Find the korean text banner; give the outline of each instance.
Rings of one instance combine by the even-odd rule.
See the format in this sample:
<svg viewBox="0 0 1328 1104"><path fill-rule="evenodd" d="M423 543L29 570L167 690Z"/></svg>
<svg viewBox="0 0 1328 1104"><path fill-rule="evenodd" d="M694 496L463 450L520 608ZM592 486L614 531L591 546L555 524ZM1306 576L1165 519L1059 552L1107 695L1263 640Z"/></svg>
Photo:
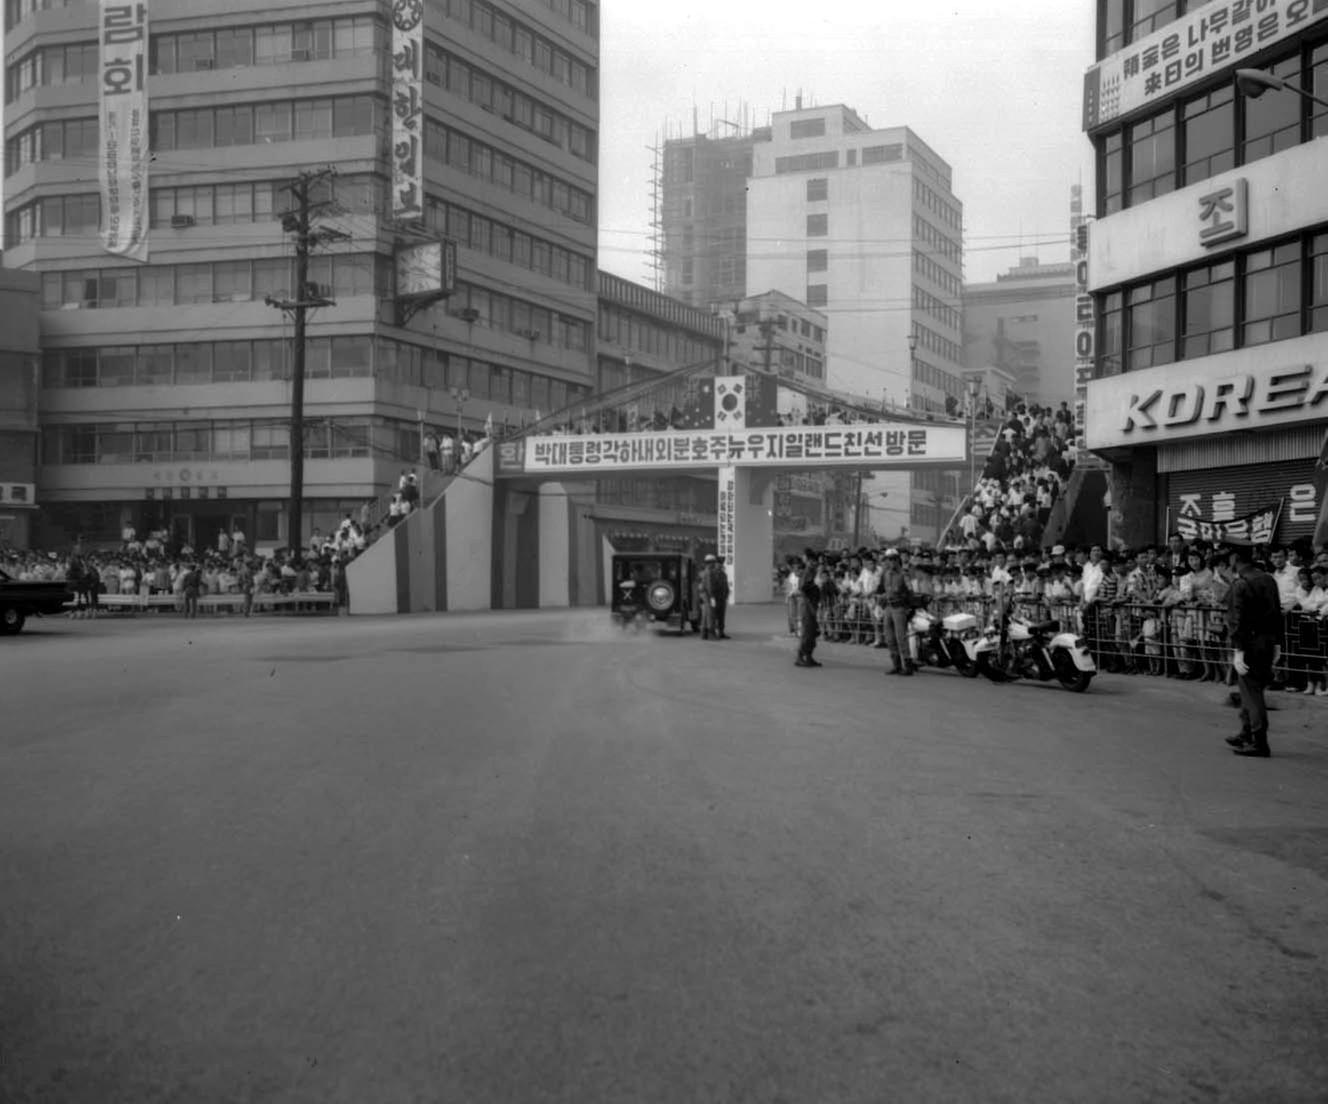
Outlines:
<svg viewBox="0 0 1328 1104"><path fill-rule="evenodd" d="M107 252L142 262L148 261L149 138L145 56L148 42L148 3L124 4L101 0L99 11L99 182L103 224L102 245Z"/></svg>
<svg viewBox="0 0 1328 1104"><path fill-rule="evenodd" d="M967 463L966 427L888 423L834 427L780 427L736 432L674 431L572 436L541 436L502 444L497 455L500 475L662 469L708 469L725 466L815 468L821 467L878 468Z"/></svg>
<svg viewBox="0 0 1328 1104"><path fill-rule="evenodd" d="M1176 530L1185 541L1201 540L1212 543L1232 545L1265 545L1271 543L1279 521L1283 503L1278 503L1242 517L1220 522L1203 520L1187 516L1179 516L1176 521Z"/></svg>
<svg viewBox="0 0 1328 1104"><path fill-rule="evenodd" d="M391 112L392 212L394 218L406 221L421 221L424 214L422 67L424 42L423 32L424 0L404 0L393 5L391 76Z"/></svg>
<svg viewBox="0 0 1328 1104"><path fill-rule="evenodd" d="M1083 130L1090 130L1131 113L1246 58L1328 16L1328 0L1213 0L1106 58L1084 74Z"/></svg>

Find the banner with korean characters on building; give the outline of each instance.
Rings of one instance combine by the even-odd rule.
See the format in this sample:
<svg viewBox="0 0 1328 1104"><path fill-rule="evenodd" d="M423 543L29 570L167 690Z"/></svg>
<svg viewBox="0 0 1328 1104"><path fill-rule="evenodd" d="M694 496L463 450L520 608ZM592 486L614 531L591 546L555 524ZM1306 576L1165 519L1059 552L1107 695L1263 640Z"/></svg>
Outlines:
<svg viewBox="0 0 1328 1104"><path fill-rule="evenodd" d="M127 4L101 0L99 11L99 137L98 174L102 215L101 245L106 252L145 263L148 259L149 160L148 98L146 80L146 57L148 42L148 6L146 2Z"/></svg>
<svg viewBox="0 0 1328 1104"><path fill-rule="evenodd" d="M821 467L848 467L856 469L912 468L931 466L957 467L967 463L966 427L899 423L830 427L775 427L737 432L672 431L570 436L535 436L498 445L498 474L503 476L652 470L707 469L727 466L816 468Z"/></svg>
<svg viewBox="0 0 1328 1104"><path fill-rule="evenodd" d="M402 221L420 221L424 218L423 123L422 81L424 0L394 0L392 5L391 112L392 216Z"/></svg>
<svg viewBox="0 0 1328 1104"><path fill-rule="evenodd" d="M736 524L736 469L731 465L720 468L718 473L717 502L718 521L717 526L717 556L727 575L729 584L729 604L733 604L736 599L735 570Z"/></svg>
<svg viewBox="0 0 1328 1104"><path fill-rule="evenodd" d="M1322 495L1316 480L1316 460L1306 459L1171 473L1167 477L1166 511L1169 531L1178 531L1186 539L1216 540L1231 543L1291 543L1299 539L1312 539L1320 512ZM1275 528L1268 532L1266 524L1270 509L1273 513ZM1224 535L1205 537L1205 533L1219 533Z"/></svg>
<svg viewBox="0 0 1328 1104"><path fill-rule="evenodd" d="M1232 65L1328 16L1328 0L1213 0L1092 66L1084 75L1083 128L1086 132L1156 103L1177 90L1203 80L1213 72Z"/></svg>

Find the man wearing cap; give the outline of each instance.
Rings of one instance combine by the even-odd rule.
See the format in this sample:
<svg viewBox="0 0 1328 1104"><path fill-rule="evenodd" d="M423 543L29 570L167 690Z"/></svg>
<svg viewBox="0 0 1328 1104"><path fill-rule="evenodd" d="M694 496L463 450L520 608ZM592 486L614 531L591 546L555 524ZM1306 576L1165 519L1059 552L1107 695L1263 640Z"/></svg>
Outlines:
<svg viewBox="0 0 1328 1104"><path fill-rule="evenodd" d="M706 554L696 586L701 612L701 640L717 639L715 603L711 588L712 573L718 558L713 554Z"/></svg>
<svg viewBox="0 0 1328 1104"><path fill-rule="evenodd" d="M727 574L715 555L707 554L704 559L704 565L700 584L702 611L702 639L726 639L725 622L729 590Z"/></svg>
<svg viewBox="0 0 1328 1104"><path fill-rule="evenodd" d="M892 547L884 551L883 565L878 590L884 607L883 614L884 635L891 654L892 674L912 675L914 671L908 649L909 587L903 572L898 551Z"/></svg>
<svg viewBox="0 0 1328 1104"><path fill-rule="evenodd" d="M1280 654L1284 627L1283 616L1276 580L1255 566L1252 546L1242 545L1232 550L1232 565L1239 573L1230 593L1228 625L1233 652L1232 665L1237 675L1241 702L1242 732L1226 739L1236 754L1245 757L1270 757L1267 735L1267 711L1264 694Z"/></svg>

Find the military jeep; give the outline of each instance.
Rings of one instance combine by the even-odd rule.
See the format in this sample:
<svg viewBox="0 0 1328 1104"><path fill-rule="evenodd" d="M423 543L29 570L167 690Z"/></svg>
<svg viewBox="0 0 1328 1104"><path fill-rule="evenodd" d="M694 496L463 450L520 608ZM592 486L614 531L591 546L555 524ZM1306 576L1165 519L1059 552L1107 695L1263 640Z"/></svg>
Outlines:
<svg viewBox="0 0 1328 1104"><path fill-rule="evenodd" d="M639 631L650 625L659 625L676 628L681 632L698 629L700 622L700 611L697 590L698 572L692 559L680 553L617 553L612 557L611 612L613 620L623 628Z"/></svg>

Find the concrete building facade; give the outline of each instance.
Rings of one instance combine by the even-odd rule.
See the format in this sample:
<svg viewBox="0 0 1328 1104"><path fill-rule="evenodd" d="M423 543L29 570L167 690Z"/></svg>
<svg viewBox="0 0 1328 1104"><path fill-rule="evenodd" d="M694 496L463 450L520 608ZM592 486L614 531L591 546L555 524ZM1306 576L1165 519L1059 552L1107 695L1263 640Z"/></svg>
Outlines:
<svg viewBox="0 0 1328 1104"><path fill-rule="evenodd" d="M1017 265L991 282L969 284L964 287L964 354L966 375L993 367L1011 374L1014 392L1027 401L1053 406L1074 401L1075 284L1073 267L1069 262L1044 264L1033 258L1022 258Z"/></svg>
<svg viewBox="0 0 1328 1104"><path fill-rule="evenodd" d="M36 478L38 455L38 403L40 363L39 302L40 280L36 275L0 268L0 457L0 547L28 548L31 540L32 521L37 509Z"/></svg>
<svg viewBox="0 0 1328 1104"><path fill-rule="evenodd" d="M1328 199L1322 187L1328 163L1328 112L1293 89L1321 89L1328 74L1328 10L1303 4L1254 6L1234 3L1137 5L1120 0L1098 0L1098 59L1085 80L1084 126L1097 152L1097 217L1088 239L1088 276L1097 314L1095 376L1086 389L1086 445L1112 462L1113 535L1133 545L1178 529L1185 535L1287 542L1311 536L1325 502L1314 468L1324 434L1328 378ZM1251 86L1236 78L1237 68L1264 70L1290 87Z"/></svg>
<svg viewBox="0 0 1328 1104"><path fill-rule="evenodd" d="M421 74L426 233L457 243L457 292L400 328L392 308L394 230L388 198L390 12L371 0L284 4L271 11L186 0L151 13L148 84L152 140L150 260L140 265L101 252L98 239L96 5L6 4L5 263L41 278L43 455L38 478L45 541L117 539L122 525L167 526L181 540L207 545L221 526L238 522L258 546L287 544L291 325L263 299L290 294L292 242L278 218L291 201L283 186L301 171L335 167L318 221L349 236L318 251L309 273L335 304L313 313L309 329L304 534L385 491L403 466L418 461L421 426L475 428L561 407L595 386L598 5L588 0L450 0L427 4Z"/></svg>
<svg viewBox="0 0 1328 1104"><path fill-rule="evenodd" d="M754 144L769 138L769 128L758 128L746 133L716 137L699 134L665 141L659 185L659 227L662 249L660 260L663 293L702 309L743 298L748 292L746 245L746 187L752 169Z"/></svg>

